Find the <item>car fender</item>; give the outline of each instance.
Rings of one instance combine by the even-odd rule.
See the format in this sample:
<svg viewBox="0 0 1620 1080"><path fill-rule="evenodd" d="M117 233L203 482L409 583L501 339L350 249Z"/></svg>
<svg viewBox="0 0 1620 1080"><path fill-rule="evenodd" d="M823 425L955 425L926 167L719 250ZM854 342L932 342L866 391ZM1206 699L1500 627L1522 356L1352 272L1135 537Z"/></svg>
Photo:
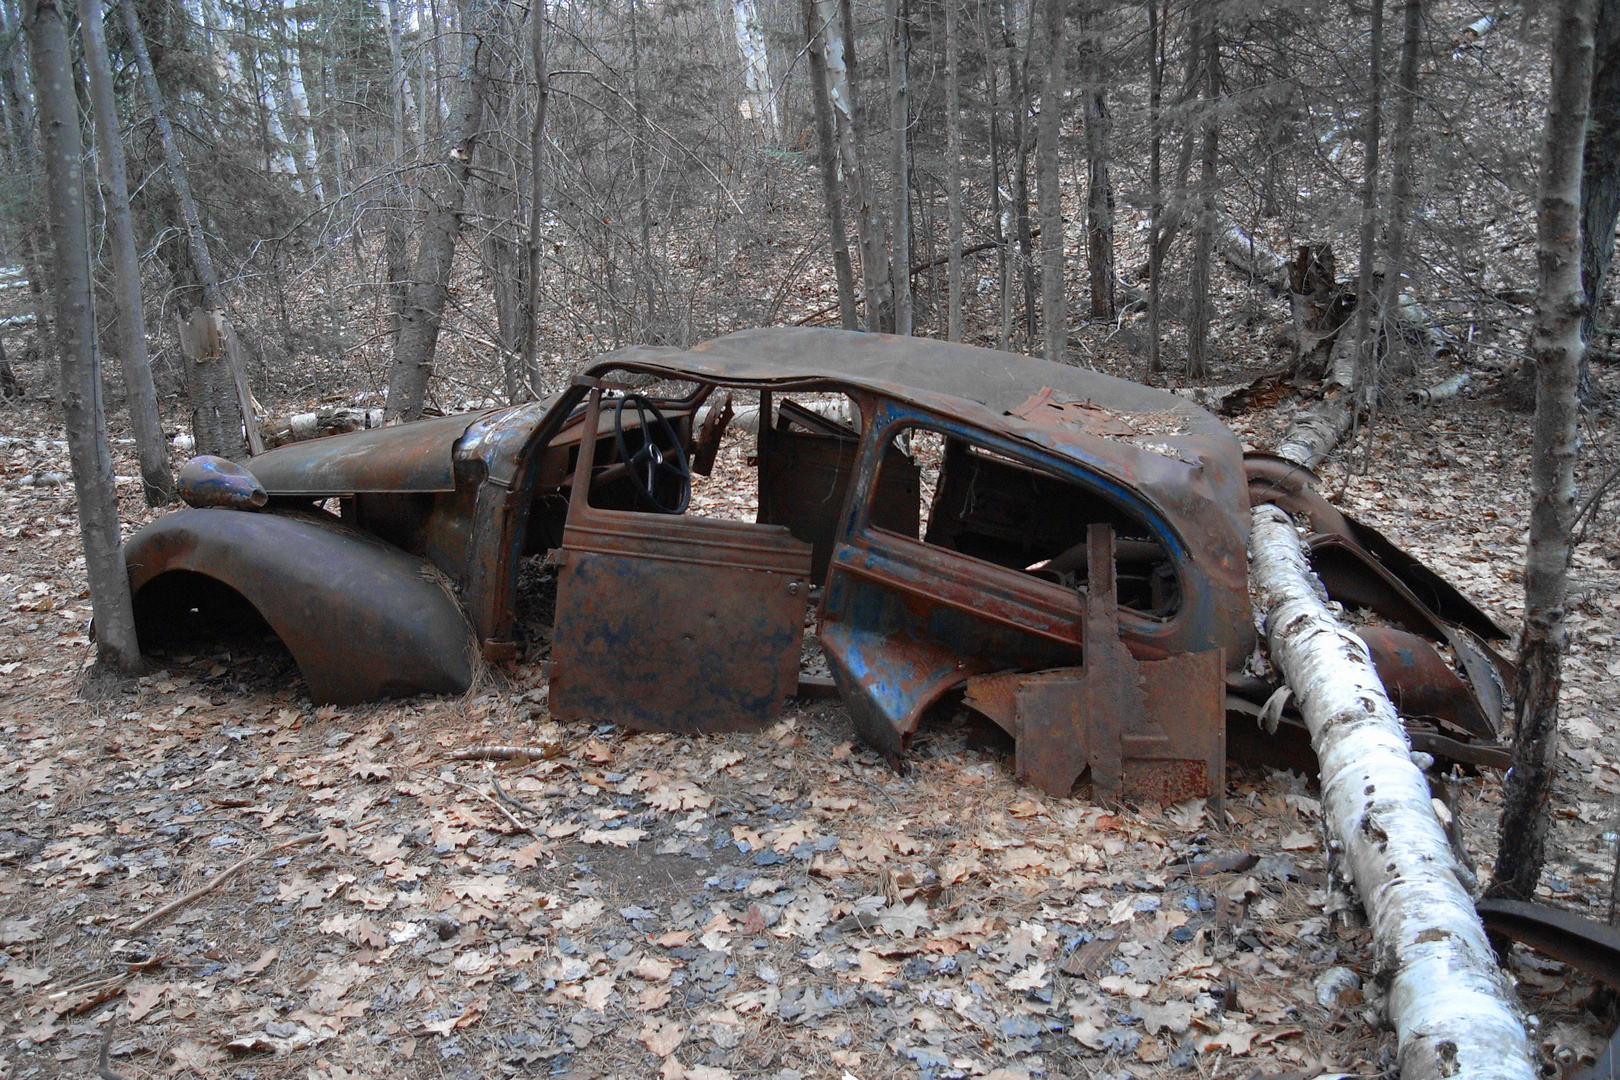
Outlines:
<svg viewBox="0 0 1620 1080"><path fill-rule="evenodd" d="M126 561L138 611L162 610L145 591L179 586L186 579L172 572L187 571L227 585L254 607L294 655L315 702L349 704L390 695L464 692L471 684L476 646L469 623L453 597L427 562L318 513L257 513L212 508L179 510L159 518L134 534L126 544ZM156 629L149 614L137 633L147 638Z"/></svg>

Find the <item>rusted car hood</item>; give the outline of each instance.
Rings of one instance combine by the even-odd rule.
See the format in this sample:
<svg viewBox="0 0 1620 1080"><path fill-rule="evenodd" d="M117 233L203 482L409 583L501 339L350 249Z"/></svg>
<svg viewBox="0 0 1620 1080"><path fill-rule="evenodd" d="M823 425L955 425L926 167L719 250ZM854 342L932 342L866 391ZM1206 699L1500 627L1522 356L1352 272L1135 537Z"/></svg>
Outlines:
<svg viewBox="0 0 1620 1080"><path fill-rule="evenodd" d="M356 432L287 445L252 458L251 472L269 495L343 496L363 492L435 492L455 490L452 449L480 413L463 413L401 425Z"/></svg>

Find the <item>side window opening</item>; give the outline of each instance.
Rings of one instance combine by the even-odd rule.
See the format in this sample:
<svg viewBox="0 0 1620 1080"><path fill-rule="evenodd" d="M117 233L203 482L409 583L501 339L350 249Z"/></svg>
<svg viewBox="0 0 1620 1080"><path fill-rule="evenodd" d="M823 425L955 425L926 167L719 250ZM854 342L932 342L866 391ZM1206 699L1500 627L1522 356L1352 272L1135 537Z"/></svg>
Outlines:
<svg viewBox="0 0 1620 1080"><path fill-rule="evenodd" d="M908 426L887 442L872 505L871 523L876 528L980 560L1020 571L1066 588L1083 589L1086 584L1086 530L1091 523L1109 522L1116 535L1116 572L1120 606L1152 617L1167 618L1180 607L1179 579L1157 532L1137 515L1087 487L984 446L921 426ZM895 493L884 483L892 474L918 477L915 525L889 504Z"/></svg>

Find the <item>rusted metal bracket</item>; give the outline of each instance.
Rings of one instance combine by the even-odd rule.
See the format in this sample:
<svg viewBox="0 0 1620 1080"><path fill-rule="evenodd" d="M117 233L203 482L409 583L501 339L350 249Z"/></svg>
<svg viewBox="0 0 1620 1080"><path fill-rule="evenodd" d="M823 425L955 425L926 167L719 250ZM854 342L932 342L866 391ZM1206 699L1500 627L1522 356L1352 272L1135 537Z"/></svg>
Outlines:
<svg viewBox="0 0 1620 1080"><path fill-rule="evenodd" d="M1225 664L1222 650L1176 656L1160 661L1137 661L1119 637L1113 532L1108 523L1088 526L1087 548L1088 580L1084 618L1084 666L1033 673L1004 672L969 679L965 702L997 721L1017 739L1015 773L1019 779L1057 797L1066 797L1083 771L1090 769L1095 799L1109 803L1129 799L1166 803L1204 795L1219 809L1224 795L1225 727Z"/></svg>
<svg viewBox="0 0 1620 1080"><path fill-rule="evenodd" d="M1478 902L1476 908L1486 930L1526 944L1538 951L1588 973L1615 988L1620 988L1620 929L1537 903L1499 899L1486 899Z"/></svg>

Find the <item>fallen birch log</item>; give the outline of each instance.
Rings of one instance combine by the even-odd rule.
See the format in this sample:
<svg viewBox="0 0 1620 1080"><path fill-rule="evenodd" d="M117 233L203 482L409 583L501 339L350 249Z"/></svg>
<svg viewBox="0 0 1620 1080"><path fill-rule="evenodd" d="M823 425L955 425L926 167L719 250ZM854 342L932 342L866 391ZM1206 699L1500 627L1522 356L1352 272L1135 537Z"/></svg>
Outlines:
<svg viewBox="0 0 1620 1080"><path fill-rule="evenodd" d="M1322 401L1318 406L1294 417L1275 450L1277 455L1315 471L1320 463L1325 460L1352 426L1353 414L1349 406L1353 396L1349 391L1345 390Z"/></svg>
<svg viewBox="0 0 1620 1080"><path fill-rule="evenodd" d="M1255 506L1250 541L1251 576L1262 608L1271 661L1284 675L1311 735L1320 766L1323 816L1330 847L1339 854L1368 915L1380 964L1379 983L1387 986L1387 1013L1398 1038L1398 1066L1402 1080L1533 1080L1536 1073L1510 988L1499 969L1445 833L1435 815L1426 778L1411 759L1410 748L1394 708L1374 670L1365 644L1340 624L1324 603L1292 520L1274 505Z"/></svg>

